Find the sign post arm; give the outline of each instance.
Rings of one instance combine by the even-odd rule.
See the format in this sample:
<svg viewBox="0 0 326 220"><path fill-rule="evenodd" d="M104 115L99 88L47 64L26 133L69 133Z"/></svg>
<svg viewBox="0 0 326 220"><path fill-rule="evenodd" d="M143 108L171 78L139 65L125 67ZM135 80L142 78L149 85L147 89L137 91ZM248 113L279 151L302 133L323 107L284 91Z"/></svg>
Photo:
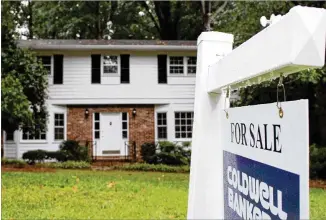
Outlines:
<svg viewBox="0 0 326 220"><path fill-rule="evenodd" d="M261 83L279 77L281 73L285 76L310 68L322 68L325 64L326 10L321 8L313 8L297 6L293 8L276 23L266 28L238 47L218 62L211 66L211 73L208 82L208 92L220 93L223 88L230 86L235 89Z"/></svg>

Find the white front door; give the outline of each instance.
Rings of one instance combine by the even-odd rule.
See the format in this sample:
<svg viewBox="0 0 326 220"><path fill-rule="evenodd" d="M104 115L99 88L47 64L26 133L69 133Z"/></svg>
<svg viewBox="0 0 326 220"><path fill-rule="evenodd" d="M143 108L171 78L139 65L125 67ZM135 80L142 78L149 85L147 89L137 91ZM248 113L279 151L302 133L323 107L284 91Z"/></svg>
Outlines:
<svg viewBox="0 0 326 220"><path fill-rule="evenodd" d="M101 113L100 122L101 127L100 132L100 148L98 152L102 156L115 154L116 155L120 155L121 153L121 148L123 140L122 139L122 126L121 113Z"/></svg>

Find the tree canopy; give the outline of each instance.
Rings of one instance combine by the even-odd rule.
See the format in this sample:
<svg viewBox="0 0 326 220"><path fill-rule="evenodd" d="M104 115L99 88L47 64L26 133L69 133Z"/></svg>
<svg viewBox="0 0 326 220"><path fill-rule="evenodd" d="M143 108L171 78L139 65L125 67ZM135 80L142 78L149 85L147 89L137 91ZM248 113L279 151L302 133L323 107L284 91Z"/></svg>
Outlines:
<svg viewBox="0 0 326 220"><path fill-rule="evenodd" d="M33 134L35 126L41 129L45 129L46 116L47 114L45 105L47 82L47 72L37 60L35 56L32 52L17 47L16 40L15 26L18 24L20 5L15 2L11 3L7 2L2 2L2 20L1 24L2 36L1 61L1 77L2 81L1 98L1 105L2 121L1 125L3 130L11 132L21 127L24 127Z"/></svg>
<svg viewBox="0 0 326 220"><path fill-rule="evenodd" d="M19 36L31 39L149 39L172 40L196 40L202 31L212 30L231 33L235 36L235 48L261 30L259 19L264 15L268 17L272 14L286 14L294 5L299 5L326 8L326 2L322 1L266 1L262 2L242 1L178 1L174 0L162 1L29 1L21 2L3 2L2 7L2 91L2 112L7 121L2 120L5 129L6 125L30 124L37 121L32 118L39 118L45 114L44 104L46 83L45 73L31 52L17 48L15 44L16 27L25 27ZM325 127L326 113L325 88L326 74L325 68L321 70L311 70L290 76L285 79L288 100L300 98L309 98L310 104L310 115L311 141L326 145ZM241 100L236 105L243 105L274 102L276 95L276 81L265 83L240 90ZM31 106L32 111L21 111Z"/></svg>

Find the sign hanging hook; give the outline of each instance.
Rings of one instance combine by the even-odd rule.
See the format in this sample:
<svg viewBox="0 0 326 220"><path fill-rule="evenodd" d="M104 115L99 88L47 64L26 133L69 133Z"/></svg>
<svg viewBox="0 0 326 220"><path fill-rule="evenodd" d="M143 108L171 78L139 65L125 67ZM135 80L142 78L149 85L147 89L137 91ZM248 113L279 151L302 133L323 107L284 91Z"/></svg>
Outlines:
<svg viewBox="0 0 326 220"><path fill-rule="evenodd" d="M226 114L226 118L228 119L229 115L227 110L226 109L227 104L226 106L227 101L226 103L227 99L229 99L230 95L230 87L227 87L226 92L225 100L224 107L225 109L224 110Z"/></svg>
<svg viewBox="0 0 326 220"><path fill-rule="evenodd" d="M279 81L277 87L277 104L276 104L279 111L279 114L280 118L283 118L284 114L284 112L281 105L281 102L279 102L279 90L280 86L283 90L284 102L286 101L286 96L285 87L283 83L283 81L284 77L282 73L280 75Z"/></svg>

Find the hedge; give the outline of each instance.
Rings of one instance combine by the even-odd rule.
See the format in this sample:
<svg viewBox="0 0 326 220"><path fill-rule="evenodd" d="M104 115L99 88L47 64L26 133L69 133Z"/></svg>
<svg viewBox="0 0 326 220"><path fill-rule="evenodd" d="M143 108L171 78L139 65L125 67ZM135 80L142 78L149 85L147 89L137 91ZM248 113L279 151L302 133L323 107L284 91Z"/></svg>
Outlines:
<svg viewBox="0 0 326 220"><path fill-rule="evenodd" d="M39 166L43 167L59 169L89 169L91 168L91 164L87 162L83 161L68 161L64 162L57 162L49 163L39 164Z"/></svg>
<svg viewBox="0 0 326 220"><path fill-rule="evenodd" d="M132 164L120 166L115 166L112 168L117 170L136 171L145 171L160 172L179 173L189 173L190 169L190 167L188 166L171 166L163 164L153 164L139 163L135 163L137 164Z"/></svg>

